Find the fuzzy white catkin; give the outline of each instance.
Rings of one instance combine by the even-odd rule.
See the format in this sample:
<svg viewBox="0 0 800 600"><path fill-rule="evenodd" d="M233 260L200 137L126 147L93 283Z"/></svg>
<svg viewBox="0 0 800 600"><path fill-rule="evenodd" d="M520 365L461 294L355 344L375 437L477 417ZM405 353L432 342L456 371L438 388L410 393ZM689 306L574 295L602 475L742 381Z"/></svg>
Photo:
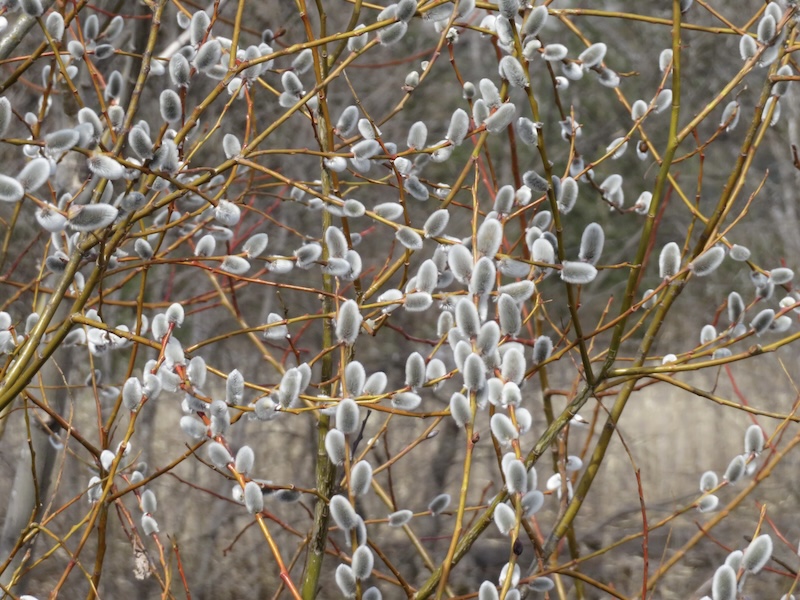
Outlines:
<svg viewBox="0 0 800 600"><path fill-rule="evenodd" d="M501 534L508 535L514 527L516 523L516 515L513 509L506 504L502 503L495 507L493 518L496 525Z"/></svg>
<svg viewBox="0 0 800 600"><path fill-rule="evenodd" d="M153 156L153 143L146 131L145 131L140 127L133 127L128 134L129 145L139 157L144 160L151 159Z"/></svg>
<svg viewBox="0 0 800 600"><path fill-rule="evenodd" d="M344 258L348 249L347 241L342 231L338 228L334 226L330 226L325 231L324 237L330 258Z"/></svg>
<svg viewBox="0 0 800 600"><path fill-rule="evenodd" d="M255 481L250 481L245 484L244 491L244 500L246 508L250 514L255 514L260 513L264 507L264 500L262 491L259 485Z"/></svg>
<svg viewBox="0 0 800 600"><path fill-rule="evenodd" d="M280 391L281 405L287 407L299 397L301 390L300 388L302 377L297 369L292 368L286 370L282 377L279 389Z"/></svg>
<svg viewBox="0 0 800 600"><path fill-rule="evenodd" d="M463 369L464 385L468 390L477 391L483 388L486 380L485 375L485 367L482 359L476 353L471 353L464 361Z"/></svg>
<svg viewBox="0 0 800 600"><path fill-rule="evenodd" d="M406 248L413 251L420 250L423 246L423 241L421 236L415 231L409 227L403 226L396 231L395 238Z"/></svg>
<svg viewBox="0 0 800 600"><path fill-rule="evenodd" d="M603 43L594 43L579 54L578 58L582 63L584 68L588 69L599 65L603 60L607 51L607 46Z"/></svg>
<svg viewBox="0 0 800 600"><path fill-rule="evenodd" d="M44 158L36 158L26 164L16 177L17 180L27 192L34 192L46 182L50 176L50 162Z"/></svg>
<svg viewBox="0 0 800 600"><path fill-rule="evenodd" d="M672 101L672 90L667 88L661 90L657 95L653 102L654 106L654 113L660 113L671 107Z"/></svg>
<svg viewBox="0 0 800 600"><path fill-rule="evenodd" d="M747 455L760 453L764 447L764 436L763 431L759 425L753 424L747 428L744 438L744 451Z"/></svg>
<svg viewBox="0 0 800 600"><path fill-rule="evenodd" d="M193 46L196 46L200 44L205 36L211 22L209 15L203 10L198 10L192 16L189 27L190 41Z"/></svg>
<svg viewBox="0 0 800 600"><path fill-rule="evenodd" d="M555 43L544 45L542 56L543 59L550 62L555 62L563 60L568 55L568 49L563 44Z"/></svg>
<svg viewBox="0 0 800 600"><path fill-rule="evenodd" d="M562 181L557 200L558 204L559 212L563 214L568 214L574 208L578 194L578 186L576 181L571 177L567 177Z"/></svg>
<svg viewBox="0 0 800 600"><path fill-rule="evenodd" d="M335 495L330 500L330 511L332 516L338 527L344 530L349 531L358 525L358 516L349 501L343 495Z"/></svg>
<svg viewBox="0 0 800 600"><path fill-rule="evenodd" d="M534 344L532 356L534 364L539 364L549 359L553 349L553 343L550 337L545 335L542 335L537 338Z"/></svg>
<svg viewBox="0 0 800 600"><path fill-rule="evenodd" d="M228 405L242 403L245 382L242 373L236 369L233 369L228 375L226 381L226 401Z"/></svg>
<svg viewBox="0 0 800 600"><path fill-rule="evenodd" d="M151 490L145 490L141 496L141 502L142 512L147 514L151 514L156 512L157 508L157 499L154 492Z"/></svg>
<svg viewBox="0 0 800 600"><path fill-rule="evenodd" d="M400 217L404 212L403 206L401 204L394 202L387 202L379 204L374 207L374 212L381 217L388 220L394 220Z"/></svg>
<svg viewBox="0 0 800 600"><path fill-rule="evenodd" d="M242 247L242 250L248 258L256 258L266 250L268 243L268 235L265 233L256 233L249 238Z"/></svg>
<svg viewBox="0 0 800 600"><path fill-rule="evenodd" d="M591 282L596 278L597 270L593 265L584 262L570 261L563 261L560 275L562 280L568 283L579 285L587 284Z"/></svg>
<svg viewBox="0 0 800 600"><path fill-rule="evenodd" d="M469 117L465 111L459 108L453 113L447 133L446 138L448 140L457 146L461 144L465 138L469 129Z"/></svg>
<svg viewBox="0 0 800 600"><path fill-rule="evenodd" d="M516 348L511 348L503 354L503 359L501 373L503 378L507 381L511 381L519 385L524 378L526 365L524 356L521 351Z"/></svg>
<svg viewBox="0 0 800 600"><path fill-rule="evenodd" d="M615 139L612 143L607 146L606 151L608 153L612 153L611 159L615 160L623 156L626 150L628 145L628 141L624 137L620 137Z"/></svg>
<svg viewBox="0 0 800 600"><path fill-rule="evenodd" d="M352 559L352 567L353 573L356 579L363 580L368 578L372 571L374 563L374 557L369 547L361 545L354 551Z"/></svg>
<svg viewBox="0 0 800 600"><path fill-rule="evenodd" d="M545 194L547 191L549 186L547 180L535 171L531 170L524 173L523 176L523 181L526 186L531 189L531 191L538 195Z"/></svg>
<svg viewBox="0 0 800 600"><path fill-rule="evenodd" d="M552 244L546 239L542 237L538 237L531 245L531 254L532 260L538 263L553 264L555 260L555 250Z"/></svg>
<svg viewBox="0 0 800 600"><path fill-rule="evenodd" d="M485 357L493 354L497 349L501 334L499 326L496 321L486 321L481 327L476 341L476 345L481 355Z"/></svg>
<svg viewBox="0 0 800 600"><path fill-rule="evenodd" d="M521 328L521 316L519 308L517 304L511 296L507 294L501 294L498 303L498 314L501 332L504 335L516 335Z"/></svg>
<svg viewBox="0 0 800 600"><path fill-rule="evenodd" d="M523 143L533 146L537 144L538 138L538 131L535 123L526 117L520 117L516 123L517 134Z"/></svg>
<svg viewBox="0 0 800 600"><path fill-rule="evenodd" d="M462 297L456 305L455 316L456 324L460 331L468 338L473 338L478 335L480 328L480 320L477 309L471 300L466 297Z"/></svg>
<svg viewBox="0 0 800 600"><path fill-rule="evenodd" d="M421 403L421 397L413 392L401 392L394 395L391 401L392 407L404 411L414 411Z"/></svg>
<svg viewBox="0 0 800 600"><path fill-rule="evenodd" d="M493 209L496 212L503 214L508 214L512 209L515 197L514 188L510 185L505 185L500 188L496 194Z"/></svg>
<svg viewBox="0 0 800 600"><path fill-rule="evenodd" d="M383 28L379 31L378 38L381 44L386 46L394 44L404 37L408 27L406 22L400 21Z"/></svg>
<svg viewBox="0 0 800 600"><path fill-rule="evenodd" d="M433 498L428 505L428 509L433 516L437 516L447 509L451 501L451 495L444 493L442 493Z"/></svg>
<svg viewBox="0 0 800 600"><path fill-rule="evenodd" d="M0 201L7 202L17 202L23 198L25 192L23 184L16 180L6 175L0 175Z"/></svg>
<svg viewBox="0 0 800 600"><path fill-rule="evenodd" d="M709 275L719 267L725 256L725 252L723 248L718 245L707 250L696 258L689 264L689 268L696 276L701 277Z"/></svg>
<svg viewBox="0 0 800 600"><path fill-rule="evenodd" d="M453 419L459 427L463 427L472 420L472 415L469 401L463 394L456 392L451 396L450 405L450 412Z"/></svg>
<svg viewBox="0 0 800 600"><path fill-rule="evenodd" d="M421 354L414 352L407 358L405 369L405 384L413 389L421 388L425 382L425 361Z"/></svg>
<svg viewBox="0 0 800 600"><path fill-rule="evenodd" d="M548 10L546 6L540 5L532 10L529 15L522 28L522 32L523 36L534 36L539 33L546 22L548 17Z"/></svg>
<svg viewBox="0 0 800 600"><path fill-rule="evenodd" d="M634 102L631 109L631 119L636 122L647 114L648 107L647 103L643 100L639 99Z"/></svg>
<svg viewBox="0 0 800 600"><path fill-rule="evenodd" d="M502 413L495 413L490 420L490 427L493 435L503 447L510 445L513 440L518 438L519 434L509 417Z"/></svg>
<svg viewBox="0 0 800 600"><path fill-rule="evenodd" d="M734 484L744 475L746 467L744 456L738 455L731 460L725 472L724 477L730 484Z"/></svg>
<svg viewBox="0 0 800 600"><path fill-rule="evenodd" d="M448 311L443 311L439 316L437 320L437 336L441 338L446 336L451 328L454 326L454 320L453 313Z"/></svg>
<svg viewBox="0 0 800 600"><path fill-rule="evenodd" d="M499 106L495 112L485 119L484 124L488 133L498 133L504 131L512 122L516 114L516 109L515 105L509 102Z"/></svg>
<svg viewBox="0 0 800 600"><path fill-rule="evenodd" d="M364 388L366 377L366 373L362 364L357 361L351 361L345 369L345 383L348 394L355 397L360 396Z"/></svg>
<svg viewBox="0 0 800 600"><path fill-rule="evenodd" d="M488 581L484 581L481 585L479 589L478 596L478 600L498 600L499 596L498 592L495 586L492 582Z"/></svg>
<svg viewBox="0 0 800 600"><path fill-rule="evenodd" d="M178 94L172 90L167 89L162 91L159 99L160 111L163 120L167 122L176 122L181 118L182 110L181 100Z"/></svg>
<svg viewBox="0 0 800 600"><path fill-rule="evenodd" d="M356 578L351 567L345 564L341 564L337 566L334 579L343 597L348 598L354 598L357 591L357 587Z"/></svg>
<svg viewBox="0 0 800 600"><path fill-rule="evenodd" d="M424 148L427 140L427 127L423 121L417 121L410 127L407 139L407 145L409 149L414 149L418 150Z"/></svg>
<svg viewBox="0 0 800 600"><path fill-rule="evenodd" d="M702 328L700 338L700 344L703 345L709 344L711 342L717 337L717 333L716 329L713 325L707 324Z"/></svg>
<svg viewBox="0 0 800 600"><path fill-rule="evenodd" d="M415 199L421 201L428 200L429 194L427 187L414 175L407 177L404 186L404 190L410 194Z"/></svg>
<svg viewBox="0 0 800 600"><path fill-rule="evenodd" d="M790 81L788 80L774 82L772 91L775 96L780 97L786 93L789 87ZM787 64L780 67L775 75L782 76L789 76L794 75L794 71L790 65Z"/></svg>
<svg viewBox="0 0 800 600"><path fill-rule="evenodd" d="M230 159L240 154L242 149L239 139L233 134L227 133L223 138L222 145L224 154L227 159Z"/></svg>
<svg viewBox="0 0 800 600"><path fill-rule="evenodd" d="M413 516L413 512L407 509L403 509L394 512L388 515L389 526L394 527L401 527L409 522Z"/></svg>
<svg viewBox="0 0 800 600"><path fill-rule="evenodd" d="M711 471L706 471L701 475L699 487L701 492L707 492L717 487L718 483L718 478L715 472Z"/></svg>
<svg viewBox="0 0 800 600"><path fill-rule="evenodd" d="M423 312L432 306L433 300L431 294L424 292L414 292L406 295L404 306L407 311L412 312Z"/></svg>
<svg viewBox="0 0 800 600"><path fill-rule="evenodd" d="M709 494L699 500L697 507L698 512L705 513L709 512L713 512L717 507L719 503L719 498L713 494Z"/></svg>
<svg viewBox="0 0 800 600"><path fill-rule="evenodd" d="M713 600L736 600L737 596L737 585L736 572L730 565L723 565L716 570L712 580L712 589L711 591Z"/></svg>
<svg viewBox="0 0 800 600"><path fill-rule="evenodd" d="M516 493L524 495L527 491L527 486L528 480L527 475L527 471L523 462L518 459L514 459L508 463L504 469L504 472L509 493Z"/></svg>
<svg viewBox="0 0 800 600"><path fill-rule="evenodd" d="M337 429L330 429L326 434L324 445L330 461L335 465L340 465L344 462L346 450L345 451L346 441L343 433Z"/></svg>
<svg viewBox="0 0 800 600"><path fill-rule="evenodd" d="M344 109L337 122L336 130L339 135L343 137L349 137L353 132L358 121L358 107L351 105Z"/></svg>
<svg viewBox="0 0 800 600"><path fill-rule="evenodd" d="M671 278L677 274L680 269L680 249L676 242L670 242L664 246L659 256L659 276L663 279Z"/></svg>
<svg viewBox="0 0 800 600"><path fill-rule="evenodd" d="M462 283L467 283L471 276L474 264L472 254L463 244L456 244L449 249L447 259L448 265L457 280Z"/></svg>
<svg viewBox="0 0 800 600"><path fill-rule="evenodd" d="M344 302L340 307L336 322L336 335L339 342L349 346L354 344L358 335L363 318L355 301L351 299Z"/></svg>
<svg viewBox="0 0 800 600"><path fill-rule="evenodd" d="M758 313L750 323L750 328L754 330L757 336L759 336L768 331L774 320L775 312L773 309L764 309Z"/></svg>
<svg viewBox="0 0 800 600"><path fill-rule="evenodd" d="M499 250L503 240L503 225L499 220L487 218L479 227L476 238L476 249L480 255L492 258L496 255Z"/></svg>
<svg viewBox="0 0 800 600"><path fill-rule="evenodd" d="M65 29L63 16L59 13L54 11L49 13L45 23L45 27L48 33L55 41L59 41L62 39Z"/></svg>
<svg viewBox="0 0 800 600"><path fill-rule="evenodd" d="M422 228L426 238L438 237L443 233L450 219L450 214L445 208L441 208L431 213Z"/></svg>
<svg viewBox="0 0 800 600"><path fill-rule="evenodd" d="M506 55L499 61L499 75L508 81L511 86L518 88L527 88L529 84L528 76L519 61L513 55Z"/></svg>
<svg viewBox="0 0 800 600"><path fill-rule="evenodd" d="M537 490L531 490L522 497L521 502L524 516L529 517L533 515L541 509L544 503L544 497L543 493Z"/></svg>
<svg viewBox="0 0 800 600"><path fill-rule="evenodd" d="M250 446L244 445L237 451L235 459L235 468L237 472L244 474L250 473L253 469L255 458L254 452Z"/></svg>
<svg viewBox="0 0 800 600"><path fill-rule="evenodd" d="M212 463L220 470L225 471L228 464L232 462L233 460L228 451L223 445L218 442L211 442L208 447L208 456Z"/></svg>
<svg viewBox="0 0 800 600"><path fill-rule="evenodd" d="M728 295L727 306L729 322L733 325L739 323L744 313L745 309L744 301L739 293L735 291L733 291Z"/></svg>
<svg viewBox="0 0 800 600"><path fill-rule="evenodd" d="M466 359L472 351L471 344L467 341L463 335L458 329L453 329L448 336L448 342L453 350L453 356L457 369L462 370Z"/></svg>
<svg viewBox="0 0 800 600"><path fill-rule="evenodd" d="M76 231L91 231L106 227L112 223L116 218L118 214L118 209L108 204L92 204L90 205L72 205L68 214L69 223L70 228Z"/></svg>
<svg viewBox="0 0 800 600"><path fill-rule="evenodd" d="M191 416L183 416L180 420L180 427L183 432L192 439L199 440L207 436L207 426L202 422Z"/></svg>
<svg viewBox="0 0 800 600"><path fill-rule="evenodd" d="M142 516L141 522L143 533L147 536L152 535L159 532L157 521L152 517L146 514Z"/></svg>
<svg viewBox="0 0 800 600"><path fill-rule="evenodd" d="M364 591L362 595L362 600L382 600L383 598L381 591L377 587L373 586Z"/></svg>
<svg viewBox="0 0 800 600"><path fill-rule="evenodd" d="M536 287L532 281L525 280L523 281L516 281L502 285L497 289L498 293L510 296L516 303L521 305L523 302L527 301L536 290Z"/></svg>
<svg viewBox="0 0 800 600"><path fill-rule="evenodd" d="M53 155L58 155L69 150L75 146L80 141L80 135L78 131L74 129L63 129L46 135L44 139L47 152Z"/></svg>
<svg viewBox="0 0 800 600"><path fill-rule="evenodd" d="M355 401L349 398L345 398L338 403L336 411L336 428L346 434L351 434L356 432L359 428L360 422L359 406Z"/></svg>
<svg viewBox="0 0 800 600"><path fill-rule="evenodd" d="M487 256L483 256L478 260L473 271L469 286L469 292L476 297L484 296L493 290L496 278L496 268L492 259Z"/></svg>
<svg viewBox="0 0 800 600"><path fill-rule="evenodd" d="M761 571L765 565L769 562L773 549L773 543L769 534L764 534L753 539L744 552L742 559L742 566L747 572L755 574Z"/></svg>
<svg viewBox="0 0 800 600"><path fill-rule="evenodd" d="M151 260L154 254L154 250L147 240L140 238L134 242L134 250L138 256L144 260Z"/></svg>
<svg viewBox="0 0 800 600"><path fill-rule="evenodd" d="M581 239L579 254L579 259L592 265L596 265L599 260L602 253L605 238L603 228L597 223L590 223L584 230Z"/></svg>
<svg viewBox="0 0 800 600"><path fill-rule="evenodd" d="M773 284L778 285L784 285L790 283L794 277L794 273L791 269L783 267L772 269L769 273L769 279Z"/></svg>
<svg viewBox="0 0 800 600"><path fill-rule="evenodd" d="M765 14L760 21L757 28L758 41L764 44L768 44L772 39L775 36L777 27L775 19L771 14Z"/></svg>
<svg viewBox="0 0 800 600"><path fill-rule="evenodd" d="M371 484L373 471L371 465L366 461L362 460L355 464L351 470L351 490L354 495L359 496L363 496L369 491Z"/></svg>
<svg viewBox="0 0 800 600"><path fill-rule="evenodd" d="M206 234L198 241L195 247L195 256L200 257L210 256L214 254L216 245L216 239L210 234Z"/></svg>
<svg viewBox="0 0 800 600"><path fill-rule="evenodd" d="M137 377L132 377L127 379L123 387L122 397L125 408L132 411L137 409L142 399L143 390L140 382Z"/></svg>
<svg viewBox="0 0 800 600"><path fill-rule="evenodd" d="M731 567L734 571L738 571L741 566L743 555L743 551L739 550L733 550L725 559L724 564Z"/></svg>
<svg viewBox="0 0 800 600"><path fill-rule="evenodd" d="M179 53L177 53L170 58L168 65L168 70L172 83L177 87L187 87L190 81L191 67L186 57Z"/></svg>

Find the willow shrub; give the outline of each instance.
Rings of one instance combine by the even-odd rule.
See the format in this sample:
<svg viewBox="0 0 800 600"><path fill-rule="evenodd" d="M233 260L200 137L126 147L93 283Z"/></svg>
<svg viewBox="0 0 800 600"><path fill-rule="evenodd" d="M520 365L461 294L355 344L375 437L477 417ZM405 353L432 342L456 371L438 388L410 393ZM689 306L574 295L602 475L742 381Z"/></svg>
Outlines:
<svg viewBox="0 0 800 600"><path fill-rule="evenodd" d="M763 225L751 211L771 175L757 167L764 138L782 139L781 107L795 74L796 16L793 2L710 2L634 3L639 14L504 0L499 2L402 0L386 6L352 1L213 2L204 12L188 2L3 1L0 210L3 226L0 260L0 416L8 456L17 457L0 544L0 579L7 593L120 598L138 589L181 598L207 583L198 556L211 554L230 597L443 597L516 598L549 593L552 598L655 593L672 568L700 550L701 531L666 556L650 556L648 535L696 509L707 533L746 501L800 439L793 431L796 405L773 410L685 382L687 371L718 377L726 368L789 344L798 337L792 261L782 265L779 244L751 253L745 244ZM654 386L687 390L741 416L744 445L720 477L708 470L664 518L650 515L632 449L630 477L638 482L639 496L621 498L601 470L630 399ZM773 540L762 511L757 527L723 540L733 554L701 575L714 599L732 599L767 582L790 595L796 558L772 564ZM589 524L575 519L597 490L642 512L640 530L589 553L580 543ZM183 516L194 499L225 502L204 518L233 545L245 531L257 571L243 557L196 538ZM591 577L591 565L613 560L623 540L642 540L641 574L614 582ZM500 539L506 565L480 575L458 567L481 551L485 539ZM455 475L435 484L424 475L443 447L451 448ZM693 309L670 320L679 297L689 295ZM701 71L688 66L704 44L709 55ZM648 39L634 56L626 32ZM106 575L110 561L124 561L123 575Z"/></svg>

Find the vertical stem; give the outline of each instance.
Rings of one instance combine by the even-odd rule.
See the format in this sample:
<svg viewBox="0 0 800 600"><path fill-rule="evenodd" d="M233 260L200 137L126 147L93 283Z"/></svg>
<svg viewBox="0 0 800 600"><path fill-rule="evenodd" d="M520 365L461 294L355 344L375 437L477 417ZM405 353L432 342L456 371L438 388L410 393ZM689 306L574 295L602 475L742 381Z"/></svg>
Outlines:
<svg viewBox="0 0 800 600"><path fill-rule="evenodd" d="M449 549L441 568L441 576L436 594L436 600L441 600L445 591L457 544L463 528L463 521L469 485L474 445L474 422L477 409L476 392L470 391L470 405L472 416L470 422L465 425L466 441L466 452L464 460L462 480L459 496L459 501L453 533Z"/></svg>
<svg viewBox="0 0 800 600"><path fill-rule="evenodd" d="M316 597L324 557L330 514L328 500L333 494L335 475L335 468L329 459L325 447L325 439L330 427L330 416L317 412L316 488L321 497L316 502L314 510L314 522L305 565L301 594L304 600L310 600ZM320 149L323 153L329 152L333 146L332 128L328 111L326 88L321 88L318 94L319 106L316 124ZM333 278L328 274L323 273L323 290L327 293L322 296L322 312L326 314L333 313L335 309L332 293L334 289ZM314 68L317 84L321 84L327 75L328 67L327 61L320 54L320 47L316 46L313 48ZM331 382L333 375L333 353L327 352L321 360L321 382ZM333 323L326 318L323 322L322 348L331 348L334 344ZM331 195L334 185L330 173L320 162L322 193L326 196ZM313 40L314 36L308 19L304 0L298 0L297 5L303 19L308 39ZM331 225L331 214L327 211L322 211L322 233ZM331 394L333 384L327 383L319 390L324 394ZM323 258L327 258L327 247L323 247ZM324 10L319 6L320 13ZM322 53L326 54L323 46Z"/></svg>
<svg viewBox="0 0 800 600"><path fill-rule="evenodd" d="M669 137L661 166L654 189L653 200L640 240L637 256L630 274L620 314L625 314L633 303L633 298L639 282L639 277L659 203L672 165L672 160L679 144L677 125L680 113L681 41L681 21L680 0L673 0L673 20L672 39L673 61L673 96ZM544 553L547 558L554 550L558 542L570 528L598 472L619 419L635 386L636 380L632 379L623 386L618 395L604 426L588 466L575 489L574 497L552 531L544 547ZM640 367L643 363L661 325L663 317L681 290L681 285L670 286L667 296L660 306L640 346L635 365ZM601 380L615 360L628 319L622 318L615 328L608 350L608 356L600 375Z"/></svg>

